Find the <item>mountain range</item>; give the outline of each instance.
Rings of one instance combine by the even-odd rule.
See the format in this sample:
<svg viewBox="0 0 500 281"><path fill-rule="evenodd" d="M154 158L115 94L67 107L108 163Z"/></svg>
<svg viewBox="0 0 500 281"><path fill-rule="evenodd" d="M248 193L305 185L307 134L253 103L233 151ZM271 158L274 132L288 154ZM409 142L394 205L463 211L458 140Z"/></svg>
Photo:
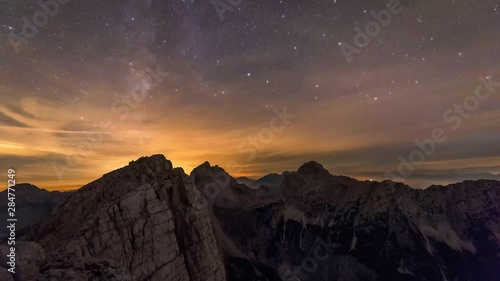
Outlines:
<svg viewBox="0 0 500 281"><path fill-rule="evenodd" d="M338 280L363 281L419 280L459 281L466 280L497 281L500 273L500 182L492 180L467 181L445 186L432 186L424 190L391 181L359 181L350 177L332 175L320 164L312 161L304 164L295 171L276 174L264 179L245 183L232 177L221 168L206 162L196 168L188 175L180 168L175 168L162 154L131 161L128 166L111 172L73 192L64 194L42 192L53 203L31 225L18 232L16 275L10 275L5 268L8 245L0 245L0 280L229 280L233 281L274 280ZM33 186L24 190L40 193Z"/></svg>
<svg viewBox="0 0 500 281"><path fill-rule="evenodd" d="M245 184L246 186L254 189L259 188L263 186L272 187L276 187L280 186L283 179L284 174L288 172L285 172L281 174L273 173L268 174L256 180L250 179L246 177L241 177L235 178L236 181L241 184Z"/></svg>

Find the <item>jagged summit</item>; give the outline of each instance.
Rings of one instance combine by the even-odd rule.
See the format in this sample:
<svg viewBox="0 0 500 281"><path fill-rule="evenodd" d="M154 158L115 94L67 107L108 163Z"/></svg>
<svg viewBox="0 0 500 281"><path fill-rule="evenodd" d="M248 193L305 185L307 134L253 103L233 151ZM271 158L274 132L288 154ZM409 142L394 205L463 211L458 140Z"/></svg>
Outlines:
<svg viewBox="0 0 500 281"><path fill-rule="evenodd" d="M150 156L143 156L136 160L130 161L133 162L138 162L142 160L144 160L151 159L149 160L155 159L159 160L170 161L162 154L154 154Z"/></svg>
<svg viewBox="0 0 500 281"><path fill-rule="evenodd" d="M195 167L191 173L191 174L195 173L196 174L203 174L203 175L208 173L214 168L218 166L211 167L213 166L207 161L206 161L199 165L200 166Z"/></svg>
<svg viewBox="0 0 500 281"><path fill-rule="evenodd" d="M144 156L134 161L129 162L129 166L134 165L139 165L143 164L155 166L158 165L165 167L167 170L171 170L173 168L172 163L171 161L166 158L163 154L153 154L155 155L148 156Z"/></svg>
<svg viewBox="0 0 500 281"><path fill-rule="evenodd" d="M314 176L323 173L329 173L322 165L317 162L313 161L309 161L301 166L297 171L300 174L304 176Z"/></svg>
<svg viewBox="0 0 500 281"><path fill-rule="evenodd" d="M171 161L166 158L163 154L155 154L150 156L143 156L135 160L129 162L128 165L109 172L105 174L100 178L95 181L101 180L102 178L112 176L117 177L118 175L129 174L136 174L142 171L146 170L149 176L152 172L157 173L166 172L174 169ZM86 188L87 184L81 188Z"/></svg>
<svg viewBox="0 0 500 281"><path fill-rule="evenodd" d="M205 161L205 162L193 169L190 175L194 180L196 180L202 177L215 177L219 178L219 182L223 177L224 179L225 185L229 184L229 181L234 182L236 182L223 168L217 165L213 166L207 161Z"/></svg>

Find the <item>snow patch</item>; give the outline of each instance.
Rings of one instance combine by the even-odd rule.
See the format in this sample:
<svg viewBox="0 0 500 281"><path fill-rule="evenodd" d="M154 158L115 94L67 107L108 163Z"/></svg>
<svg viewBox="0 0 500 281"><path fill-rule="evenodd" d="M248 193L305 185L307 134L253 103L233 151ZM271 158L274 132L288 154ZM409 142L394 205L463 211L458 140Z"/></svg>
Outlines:
<svg viewBox="0 0 500 281"><path fill-rule="evenodd" d="M350 252L355 249L356 243L357 245L358 237L357 238L356 233L354 232L352 241L351 242L351 246L349 252Z"/></svg>
<svg viewBox="0 0 500 281"><path fill-rule="evenodd" d="M396 270L400 273L404 275L409 275L414 276L414 274L406 268L404 268L400 266L400 267Z"/></svg>
<svg viewBox="0 0 500 281"><path fill-rule="evenodd" d="M306 220L306 216L304 211L298 210L295 208L291 206L287 206L287 207L283 212L284 219L285 221L290 220L294 220L300 222L302 222Z"/></svg>
<svg viewBox="0 0 500 281"><path fill-rule="evenodd" d="M285 217L283 219L283 233L282 242L285 242L286 234L286 225L287 221Z"/></svg>
<svg viewBox="0 0 500 281"><path fill-rule="evenodd" d="M420 228L423 234L428 237L431 237L439 241L446 243L451 248L456 250L461 251L465 250L474 253L478 252L475 247L471 242L460 239L455 231L446 223L438 223L436 227L428 225L421 225Z"/></svg>
<svg viewBox="0 0 500 281"><path fill-rule="evenodd" d="M306 251L303 247L302 245L303 239L305 235L306 228L305 225L302 225L302 229L299 236L300 238L299 243L299 247L302 251L306 252Z"/></svg>
<svg viewBox="0 0 500 281"><path fill-rule="evenodd" d="M448 279L447 279L445 274L443 270L444 269L441 269L441 273L443 278L443 281L448 281Z"/></svg>

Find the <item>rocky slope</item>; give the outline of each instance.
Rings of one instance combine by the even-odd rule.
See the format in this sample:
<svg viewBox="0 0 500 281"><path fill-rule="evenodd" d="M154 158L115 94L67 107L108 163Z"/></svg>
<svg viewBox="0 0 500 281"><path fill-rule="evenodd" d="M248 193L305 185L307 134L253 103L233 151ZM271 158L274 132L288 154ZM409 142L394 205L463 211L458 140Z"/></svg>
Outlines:
<svg viewBox="0 0 500 281"><path fill-rule="evenodd" d="M425 190L415 190L403 184L390 182L362 182L346 177L333 176L318 163L310 162L300 167L296 172L286 174L280 187L251 190L238 184L220 168L204 165L194 170L191 175L201 193L208 186L219 190L216 197L205 197L217 230L218 241L225 241L221 246L225 255L228 280L437 280L441 281L466 280L497 281L500 274L500 183L495 181L466 182L449 186L434 186Z"/></svg>
<svg viewBox="0 0 500 281"><path fill-rule="evenodd" d="M182 169L173 169L172 164L161 155L157 155L139 159L125 167L107 174L70 195L55 208L50 217L44 220L23 238L38 242L33 247L37 252L26 250L19 253L20 261L30 256L41 257L35 262L31 262L29 266L18 265L19 269L16 277L20 280L177 280L191 281L206 280L217 281L226 279L223 263L218 251L209 216L206 209L197 207L195 195Z"/></svg>

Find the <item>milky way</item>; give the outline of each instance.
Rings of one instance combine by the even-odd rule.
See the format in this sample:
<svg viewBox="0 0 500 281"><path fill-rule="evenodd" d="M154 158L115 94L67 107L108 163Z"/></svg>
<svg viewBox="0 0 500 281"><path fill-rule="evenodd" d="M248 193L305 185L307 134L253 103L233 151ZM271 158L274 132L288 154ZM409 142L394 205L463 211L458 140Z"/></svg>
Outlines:
<svg viewBox="0 0 500 281"><path fill-rule="evenodd" d="M380 30L362 46L356 45L369 22L377 22L375 14L390 10L391 1L223 1L73 1L46 1L45 10L38 1L0 1L0 125L0 157L3 168L16 167L18 180L32 182L46 188L75 188L143 155L161 153L188 172L205 161L222 166L235 176L257 177L267 173L294 170L309 159L320 162L333 173L368 179L382 179L387 171L397 171L403 158L407 160L420 149L416 142L432 138L434 129L442 129L447 139L439 144L415 167L414 177L432 173L500 173L499 87L493 84L491 95L461 114L455 106L470 102L482 80L500 81L498 66L500 55L500 10L496 1L467 2L446 0L434 2L400 0L401 12L391 14L391 20L379 26ZM346 59L345 46L356 48Z"/></svg>

